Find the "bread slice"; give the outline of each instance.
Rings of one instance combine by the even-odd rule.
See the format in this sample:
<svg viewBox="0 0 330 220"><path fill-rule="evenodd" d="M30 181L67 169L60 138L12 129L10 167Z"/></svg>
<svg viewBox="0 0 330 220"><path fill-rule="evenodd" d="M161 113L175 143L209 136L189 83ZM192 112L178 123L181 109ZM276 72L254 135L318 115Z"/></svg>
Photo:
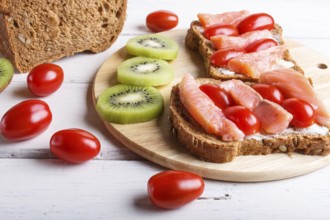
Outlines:
<svg viewBox="0 0 330 220"><path fill-rule="evenodd" d="M220 137L206 133L203 129L193 118L181 103L179 95L179 86L177 85L172 88L170 99L170 119L173 133L177 138L181 144L185 146L190 152L196 155L201 159L206 161L218 163L231 162L236 156L247 155L265 155L275 153L286 153L290 155L294 152L309 155L326 155L330 153L330 135L329 130L326 131L326 134L321 134L301 132L271 135L257 137L254 139L250 138L246 138L242 141L228 142L223 142ZM201 78L197 80L201 83L210 83L217 84L221 81L208 78ZM327 126L323 129L330 129L330 126Z"/></svg>
<svg viewBox="0 0 330 220"><path fill-rule="evenodd" d="M254 78L241 74L236 73L234 74L226 74L224 69L218 68L214 66L210 63L210 56L216 51L212 45L211 41L207 39L203 36L203 28L199 21L194 21L191 23L190 30L189 28L186 35L185 42L187 47L192 49L198 51L201 56L202 56L206 70L208 76L215 79L227 80L232 79L236 79L244 81L258 81L258 78ZM282 28L277 24L275 24L275 28L271 31L273 35L275 40L280 44L284 44L284 41L282 37ZM302 73L304 73L302 69L298 65L291 57L288 50L286 50L283 57L284 60L292 62L294 66L292 68Z"/></svg>
<svg viewBox="0 0 330 220"><path fill-rule="evenodd" d="M14 63L18 71L23 72L27 72L37 65L45 62L49 62L84 51L90 51L96 53L104 50L110 47L117 38L122 29L125 20L127 4L127 0L103 0L67 1L55 0L51 1L37 0L14 1L10 0L0 0L0 53L9 59Z"/></svg>

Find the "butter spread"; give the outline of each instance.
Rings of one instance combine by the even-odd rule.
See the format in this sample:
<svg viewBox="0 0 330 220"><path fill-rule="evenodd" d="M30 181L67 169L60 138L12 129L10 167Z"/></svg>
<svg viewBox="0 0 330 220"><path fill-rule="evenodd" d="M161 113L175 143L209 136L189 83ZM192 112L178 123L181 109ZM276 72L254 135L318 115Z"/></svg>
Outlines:
<svg viewBox="0 0 330 220"><path fill-rule="evenodd" d="M280 133L274 134L264 134L258 133L244 137L247 139L253 139L258 140L274 138L279 137L285 135L295 134L308 135L313 134L326 135L329 133L329 129L327 127L319 125L315 123L314 124L306 128L299 128L301 129L293 128L288 128L284 131Z"/></svg>
<svg viewBox="0 0 330 220"><path fill-rule="evenodd" d="M236 74L237 74L237 73L228 69L224 68L217 68L217 70L218 72L223 74L226 75L232 76Z"/></svg>
<svg viewBox="0 0 330 220"><path fill-rule="evenodd" d="M287 68L291 68L295 66L295 64L291 61L283 60L285 59L280 59L273 67L272 69L274 70L275 69Z"/></svg>

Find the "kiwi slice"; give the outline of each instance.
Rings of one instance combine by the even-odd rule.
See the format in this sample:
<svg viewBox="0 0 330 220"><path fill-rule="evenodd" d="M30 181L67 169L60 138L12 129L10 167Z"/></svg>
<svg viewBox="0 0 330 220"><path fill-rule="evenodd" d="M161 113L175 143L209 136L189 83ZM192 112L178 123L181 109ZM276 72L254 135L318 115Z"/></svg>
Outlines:
<svg viewBox="0 0 330 220"><path fill-rule="evenodd" d="M2 92L9 84L14 74L14 70L13 66L9 60L5 58L0 58L0 92Z"/></svg>
<svg viewBox="0 0 330 220"><path fill-rule="evenodd" d="M163 98L161 94L156 88L148 86L139 86L131 85L119 84L106 89L98 98L96 107L97 111L103 119L109 122L121 124L126 124L143 122L148 121L157 117L162 113L164 107L164 103Z"/></svg>
<svg viewBox="0 0 330 220"><path fill-rule="evenodd" d="M133 57L135 58L128 59L123 62L118 66L117 73L117 79L120 83L132 85L154 86L158 86L165 85L171 82L174 78L174 70L170 64L167 61L159 59L143 57Z"/></svg>
<svg viewBox="0 0 330 220"><path fill-rule="evenodd" d="M149 34L147 35L138 36L133 38L132 38L127 42L126 47L127 52L132 55L149 57L154 58L168 60L172 60L176 58L178 53L178 46L176 42L170 38L164 36L159 34Z"/></svg>

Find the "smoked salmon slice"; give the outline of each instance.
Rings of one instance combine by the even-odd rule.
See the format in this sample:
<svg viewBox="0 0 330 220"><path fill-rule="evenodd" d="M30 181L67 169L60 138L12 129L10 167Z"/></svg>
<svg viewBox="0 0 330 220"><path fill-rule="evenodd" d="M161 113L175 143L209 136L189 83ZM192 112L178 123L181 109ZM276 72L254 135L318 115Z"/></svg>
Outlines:
<svg viewBox="0 0 330 220"><path fill-rule="evenodd" d="M263 72L272 70L279 60L282 59L285 50L285 46L275 46L264 50L252 53L250 53L239 56L232 59L228 62L228 69L237 73L245 74L246 75L254 78L259 77L259 75Z"/></svg>
<svg viewBox="0 0 330 220"><path fill-rule="evenodd" d="M290 69L278 69L271 71L262 73L260 76L260 83L264 83L269 84L275 86L288 98L294 97L305 101L311 104L314 108L316 112L316 122L322 125L330 124L330 116L325 105L315 92L312 86L306 77L300 73L294 70Z"/></svg>
<svg viewBox="0 0 330 220"><path fill-rule="evenodd" d="M238 80L230 80L228 81L222 82L219 86L229 92L236 103L249 109L258 119L260 123L262 129L268 133L274 133L283 132L288 126L293 117L290 113L286 111L283 107L277 104L262 98L258 92L257 92L249 86Z"/></svg>
<svg viewBox="0 0 330 220"><path fill-rule="evenodd" d="M243 106L247 108L251 111L259 104L259 102L263 100L262 96L257 92L249 86L242 82L243 81L232 79L234 80L229 80L221 83L220 86L222 88L231 94L232 97L234 101L238 104Z"/></svg>
<svg viewBox="0 0 330 220"><path fill-rule="evenodd" d="M210 38L210 39L214 48L218 50L221 49L235 48L238 49L247 47L247 46L256 41L262 39L266 38L270 38L273 39L273 37L272 33L268 30L257 30L259 31L254 31L245 33L239 36L238 36L217 35Z"/></svg>
<svg viewBox="0 0 330 220"><path fill-rule="evenodd" d="M222 111L220 110L206 94L199 89L199 85L191 75L186 74L183 78L179 85L179 89L180 99L182 103L187 110L192 116L203 128L207 132L211 134L220 135L223 141L235 141L242 140L245 135L233 122L226 118Z"/></svg>
<svg viewBox="0 0 330 220"><path fill-rule="evenodd" d="M265 99L263 99L253 110L254 115L259 119L260 125L263 129L265 131L268 133L279 133L284 131L289 125L293 117L293 116L282 107L279 105L275 103Z"/></svg>
<svg viewBox="0 0 330 220"><path fill-rule="evenodd" d="M243 10L241 11L227 12L219 14L212 14L200 13L197 15L201 24L205 28L212 25L218 24L231 25L235 25L235 26L241 21L249 15L249 11Z"/></svg>

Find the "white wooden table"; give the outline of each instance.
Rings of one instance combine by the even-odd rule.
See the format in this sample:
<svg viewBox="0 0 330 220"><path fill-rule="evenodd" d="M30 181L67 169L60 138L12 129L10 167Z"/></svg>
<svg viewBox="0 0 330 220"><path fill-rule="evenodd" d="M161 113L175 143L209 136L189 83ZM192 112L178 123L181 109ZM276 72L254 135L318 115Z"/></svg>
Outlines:
<svg viewBox="0 0 330 220"><path fill-rule="evenodd" d="M53 114L52 124L46 132L34 139L22 142L9 142L0 136L0 219L141 219L315 219L330 219L330 166L306 175L286 180L260 183L235 183L205 180L205 190L202 196L192 203L177 210L165 211L155 208L147 198L146 183L151 176L166 169L150 162L129 151L107 132L97 116L91 101L91 83L99 67L110 55L123 46L128 39L136 35L148 33L145 24L145 16L154 10L167 9L177 13L180 21L176 29L186 29L199 12L219 13L220 12L247 9L253 12L268 12L284 29L284 36L296 40L330 57L330 0L272 0L264 1L240 0L223 1L205 0L201 1L181 0L128 0L127 18L123 31L113 46L104 52L97 54L81 54L55 62L62 66L65 72L65 81L60 90L48 97L43 98L51 107ZM98 137L102 145L102 151L96 159L80 165L70 165L54 158L49 151L49 139L55 131L71 127L81 128L89 131ZM22 100L34 98L27 92L26 81L26 74L16 74L8 88L0 94L0 117L11 107Z"/></svg>

